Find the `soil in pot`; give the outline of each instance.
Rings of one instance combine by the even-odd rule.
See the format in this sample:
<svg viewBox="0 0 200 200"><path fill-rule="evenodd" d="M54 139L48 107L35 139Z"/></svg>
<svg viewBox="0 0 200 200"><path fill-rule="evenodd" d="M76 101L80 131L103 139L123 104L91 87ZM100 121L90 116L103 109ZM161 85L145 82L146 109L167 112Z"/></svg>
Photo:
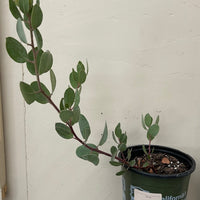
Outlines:
<svg viewBox="0 0 200 200"><path fill-rule="evenodd" d="M167 175L174 174L182 173L188 170L190 168L187 166L177 158L171 155L164 153L151 153L150 157L145 154L143 156L139 156L135 157L135 165L138 170L141 170L145 172L159 174Z"/></svg>

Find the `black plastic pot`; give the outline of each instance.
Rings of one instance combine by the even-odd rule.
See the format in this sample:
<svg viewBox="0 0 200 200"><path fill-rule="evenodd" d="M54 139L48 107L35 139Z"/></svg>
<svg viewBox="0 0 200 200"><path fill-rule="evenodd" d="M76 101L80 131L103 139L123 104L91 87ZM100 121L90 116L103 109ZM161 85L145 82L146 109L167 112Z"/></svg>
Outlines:
<svg viewBox="0 0 200 200"><path fill-rule="evenodd" d="M196 165L194 159L190 156L180 151L175 149L162 146L153 145L151 146L155 148L154 152L161 152L175 157L186 165L188 168L187 172L177 174L169 175L163 175L147 173L133 168L128 169L128 171L124 174L122 178L123 188L123 200L134 200L134 190L137 189L149 193L157 193L162 195L162 200L185 200L187 195L188 188L190 176L195 169ZM132 158L143 155L144 153L142 149L142 145L132 146L128 148L132 150Z"/></svg>

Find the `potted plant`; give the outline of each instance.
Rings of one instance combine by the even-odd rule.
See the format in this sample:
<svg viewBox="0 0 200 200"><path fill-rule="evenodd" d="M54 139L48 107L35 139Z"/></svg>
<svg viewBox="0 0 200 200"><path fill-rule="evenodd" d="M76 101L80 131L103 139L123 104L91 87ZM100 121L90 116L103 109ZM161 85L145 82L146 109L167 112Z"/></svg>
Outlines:
<svg viewBox="0 0 200 200"><path fill-rule="evenodd" d="M186 197L190 174L195 170L195 162L191 157L177 150L165 147L157 146L152 146L151 142L159 131L159 115L154 122L150 114L146 114L142 119L142 124L147 133L149 145L143 145L127 147L127 133L122 131L120 122L116 127L112 134L115 144L110 148L110 152L106 152L100 149L106 141L108 136L107 122L105 125L103 133L98 144L93 144L88 141L91 133L89 123L81 111L79 105L83 85L86 80L88 73L88 64L84 65L80 60L75 69L73 69L69 76L69 80L70 86L65 91L63 96L60 100L60 105L58 106L54 103L52 96L56 87L56 77L52 69L53 63L53 57L50 51L43 51L43 40L39 28L43 19L43 14L41 9L39 0L9 0L9 7L13 17L17 20L16 27L20 42L12 37L6 38L6 48L9 55L15 62L22 63L26 63L27 69L37 79L31 83L20 82L20 89L23 97L27 104L31 104L34 102L45 104L49 103L55 110L60 118L60 122L55 123L55 129L60 136L65 139L75 139L80 145L76 151L76 155L80 158L88 161L98 166L100 154L110 157L110 164L122 168L116 175L123 175L123 198L127 200L141 199L141 195L148 195L148 200L150 198L167 200L174 199L185 199ZM51 91L41 82L41 76L46 73L50 73ZM28 41L24 30L25 26L31 36ZM73 128L78 124L80 129L80 134L77 134ZM28 53L24 45L30 47Z"/></svg>

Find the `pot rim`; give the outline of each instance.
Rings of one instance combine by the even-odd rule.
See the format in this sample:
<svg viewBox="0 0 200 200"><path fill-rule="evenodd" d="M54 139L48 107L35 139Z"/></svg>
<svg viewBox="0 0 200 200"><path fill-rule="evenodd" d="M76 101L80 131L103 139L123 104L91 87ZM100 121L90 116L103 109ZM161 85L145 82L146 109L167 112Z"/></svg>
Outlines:
<svg viewBox="0 0 200 200"><path fill-rule="evenodd" d="M188 164L190 167L188 170L182 173L174 174L165 175L161 174L153 174L149 173L133 168L129 168L128 171L132 171L138 174L139 174L151 177L168 178L173 178L189 176L195 169L196 167L196 163L194 159L189 155L181 151L170 147L157 145L151 145L152 149L154 147L155 150L153 151L158 152L166 153L168 154L176 157L179 159L184 160L184 162ZM126 149L128 149L132 148L134 151L134 149L138 151L143 151L142 148L143 145L133 145L134 146L130 146ZM148 147L148 145L144 145L146 147ZM122 153L119 153L119 157L120 155ZM126 169L126 166L125 167Z"/></svg>

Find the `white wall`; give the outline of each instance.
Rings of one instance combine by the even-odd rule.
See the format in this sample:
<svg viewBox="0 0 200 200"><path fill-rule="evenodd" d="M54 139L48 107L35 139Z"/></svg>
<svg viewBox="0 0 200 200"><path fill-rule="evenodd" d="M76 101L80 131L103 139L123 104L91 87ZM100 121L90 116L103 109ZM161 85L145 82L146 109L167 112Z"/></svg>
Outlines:
<svg viewBox="0 0 200 200"><path fill-rule="evenodd" d="M200 133L200 42L200 2L196 0L170 0L166 1L158 0L100 0L62 0L58 1L50 0L42 0L41 5L44 12L44 22L40 29L44 38L44 50L50 49L54 56L54 68L58 81L57 90L54 97L57 104L68 84L68 74L78 61L88 59L90 68L88 79L83 89L82 96L81 109L87 116L91 124L92 132L91 141L98 141L106 119L111 132L120 120L129 137L129 144L139 144L147 142L140 123L140 114L148 112L155 116L159 114L161 118L161 130L154 144L168 145L185 151L193 156L197 162L197 168L192 177L188 196L188 200L198 200L200 179ZM94 167L90 164L79 159L75 156L76 142L63 140L54 132L54 123L59 120L56 112L48 105L42 106L35 103L31 106L25 105L18 88L19 81L23 79L28 82L35 80L27 74L26 67L15 63L6 55L5 44L5 37L10 36L16 37L15 28L15 21L9 12L7 0L2 0L0 4L1 33L0 38L1 77L3 96L8 189L8 195L6 200L40 200L89 199L104 200L112 199L121 200L121 179L115 176L116 169L108 165L109 159L102 157L99 167ZM112 143L111 137L103 149L108 150ZM41 80L48 81L48 76L44 76Z"/></svg>

